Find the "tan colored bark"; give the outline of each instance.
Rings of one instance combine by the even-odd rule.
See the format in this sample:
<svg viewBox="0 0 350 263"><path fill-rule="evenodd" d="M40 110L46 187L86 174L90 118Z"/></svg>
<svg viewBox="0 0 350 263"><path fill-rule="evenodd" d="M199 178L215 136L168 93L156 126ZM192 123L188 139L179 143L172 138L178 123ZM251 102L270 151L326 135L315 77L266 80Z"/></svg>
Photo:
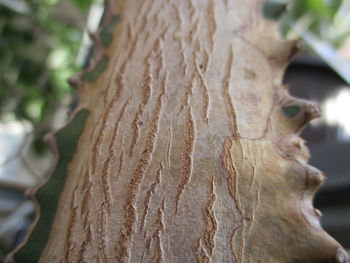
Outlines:
<svg viewBox="0 0 350 263"><path fill-rule="evenodd" d="M307 164L308 152L297 134L307 122L318 115L317 107L307 102L290 97L281 82L284 70L289 60L298 50L300 43L280 40L274 23L262 19L260 10L262 1L256 0L112 0L111 13L121 14L121 20L114 32L114 41L110 47L99 54L109 56L108 70L94 83L83 83L80 89L81 107L88 109L91 113L74 159L69 168L69 175L60 202L50 239L39 262L259 262L263 263L288 262L341 262L342 252L340 245L321 229L317 212L312 207L313 195L323 181L322 173ZM299 105L301 110L296 116L288 117L284 114L283 107Z"/></svg>

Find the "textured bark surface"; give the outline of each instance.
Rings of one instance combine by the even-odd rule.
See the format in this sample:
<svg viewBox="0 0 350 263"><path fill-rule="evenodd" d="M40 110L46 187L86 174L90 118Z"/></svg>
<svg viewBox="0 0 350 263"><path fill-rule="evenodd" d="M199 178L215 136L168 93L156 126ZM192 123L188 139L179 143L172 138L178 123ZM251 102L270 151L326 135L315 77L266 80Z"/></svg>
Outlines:
<svg viewBox="0 0 350 263"><path fill-rule="evenodd" d="M284 68L300 47L300 43L280 40L275 24L261 17L261 0L115 0L110 3L110 22L96 39L100 56L89 72L82 73L76 81L79 85L81 108L91 111L75 155L68 169L68 176L59 203L50 238L42 254L40 262L267 262L347 262L346 256L338 243L322 230L319 223L319 214L312 206L313 195L324 179L321 172L307 164L308 151L297 134L306 123L318 115L317 107L308 102L289 97L287 89L281 84Z"/></svg>

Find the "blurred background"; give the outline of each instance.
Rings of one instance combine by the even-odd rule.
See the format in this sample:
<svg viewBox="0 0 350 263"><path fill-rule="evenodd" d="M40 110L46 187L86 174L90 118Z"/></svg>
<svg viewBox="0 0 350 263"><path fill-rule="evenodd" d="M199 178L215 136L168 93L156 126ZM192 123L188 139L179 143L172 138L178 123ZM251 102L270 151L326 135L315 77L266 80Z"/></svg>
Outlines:
<svg viewBox="0 0 350 263"><path fill-rule="evenodd" d="M27 198L29 189L43 182L54 165L54 158L42 139L44 135L63 126L67 120L67 114L76 106L76 96L67 83L67 78L85 68L93 51L87 32L95 32L104 13L103 0L0 0L0 263L5 254L23 239L35 215L35 205ZM316 196L315 206L323 212L322 224L326 230L340 242L345 248L350 249L350 51L350 0L278 0L268 2L262 11L271 19L278 19L281 33L287 38L302 38L308 47L302 55L294 59L288 68L285 77L285 82L291 86L290 90L293 95L318 102L324 115L305 129L302 135L307 141L312 154L311 164L324 171L329 179Z"/></svg>

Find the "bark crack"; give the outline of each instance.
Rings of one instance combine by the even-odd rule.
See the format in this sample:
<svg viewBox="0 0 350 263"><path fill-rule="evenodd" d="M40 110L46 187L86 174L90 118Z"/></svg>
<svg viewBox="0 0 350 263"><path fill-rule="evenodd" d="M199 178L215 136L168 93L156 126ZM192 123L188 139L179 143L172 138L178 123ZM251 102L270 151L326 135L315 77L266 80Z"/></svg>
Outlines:
<svg viewBox="0 0 350 263"><path fill-rule="evenodd" d="M129 244L132 236L135 225L136 217L136 202L138 189L141 182L150 164L155 145L156 140L158 131L161 112L163 104L162 99L165 93L165 84L166 76L163 81L161 92L158 96L155 108L153 112L152 116L154 116L151 122L145 146L143 151L142 151L138 165L133 174L130 182L128 188L127 197L125 202L124 211L124 222L119 234L119 237L116 243L115 248L116 253L115 257L118 262L125 262L129 259L130 248Z"/></svg>
<svg viewBox="0 0 350 263"><path fill-rule="evenodd" d="M193 158L193 154L195 141L195 127L191 109L189 106L187 114L187 118L184 130L184 144L185 142L184 148L182 152L181 169L181 176L176 197L176 202L175 213L177 213L180 199L186 186L190 181L192 173Z"/></svg>

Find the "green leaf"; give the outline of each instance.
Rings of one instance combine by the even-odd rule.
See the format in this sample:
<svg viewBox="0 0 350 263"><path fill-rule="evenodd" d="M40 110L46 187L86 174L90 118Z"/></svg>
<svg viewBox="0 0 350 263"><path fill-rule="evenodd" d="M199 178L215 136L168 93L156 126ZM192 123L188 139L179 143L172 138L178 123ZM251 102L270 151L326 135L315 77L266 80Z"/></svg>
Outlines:
<svg viewBox="0 0 350 263"><path fill-rule="evenodd" d="M269 18L267 19L277 20L284 14L285 14L287 7L287 3L284 3L272 1L268 1L263 3L263 7L262 10L264 17Z"/></svg>
<svg viewBox="0 0 350 263"><path fill-rule="evenodd" d="M287 36L291 29L290 22L290 17L289 15L285 15L281 17L279 25L279 30L281 34L283 37L287 37Z"/></svg>
<svg viewBox="0 0 350 263"><path fill-rule="evenodd" d="M83 11L85 12L88 11L93 2L93 0L74 0L74 2L76 5L78 7Z"/></svg>
<svg viewBox="0 0 350 263"><path fill-rule="evenodd" d="M104 27L102 30L100 35L103 46L106 48L112 43L113 39L113 31L115 27L120 20L120 16L118 15L116 15L112 17Z"/></svg>
<svg viewBox="0 0 350 263"><path fill-rule="evenodd" d="M44 137L48 132L49 131L45 130L39 133L34 135L33 141L31 147L32 145L32 150L39 156L43 156L47 153L48 149L48 147L44 141L43 139Z"/></svg>
<svg viewBox="0 0 350 263"><path fill-rule="evenodd" d="M327 10L327 6L326 8L324 0L307 0L307 4L308 10L318 15L323 16L321 15L326 15L328 14Z"/></svg>
<svg viewBox="0 0 350 263"><path fill-rule="evenodd" d="M300 106L296 105L291 105L293 106L287 106L282 108L283 110L284 115L289 118L293 118L297 116L301 110Z"/></svg>
<svg viewBox="0 0 350 263"><path fill-rule="evenodd" d="M94 82L107 68L109 62L109 58L105 55L100 59L92 70L88 72L83 75L83 80L87 81L88 82Z"/></svg>
<svg viewBox="0 0 350 263"><path fill-rule="evenodd" d="M68 171L68 166L76 151L78 145L78 141L84 129L86 120L88 116L88 111L84 110L78 113L72 121L64 128L59 131L56 136L57 142L57 148L59 155L59 159L55 170L47 183L38 190L35 195L37 200L40 205L40 209L41 213L38 221L24 246L14 255L15 262L35 263L39 261L40 256L48 241L58 204L59 197L63 189Z"/></svg>

